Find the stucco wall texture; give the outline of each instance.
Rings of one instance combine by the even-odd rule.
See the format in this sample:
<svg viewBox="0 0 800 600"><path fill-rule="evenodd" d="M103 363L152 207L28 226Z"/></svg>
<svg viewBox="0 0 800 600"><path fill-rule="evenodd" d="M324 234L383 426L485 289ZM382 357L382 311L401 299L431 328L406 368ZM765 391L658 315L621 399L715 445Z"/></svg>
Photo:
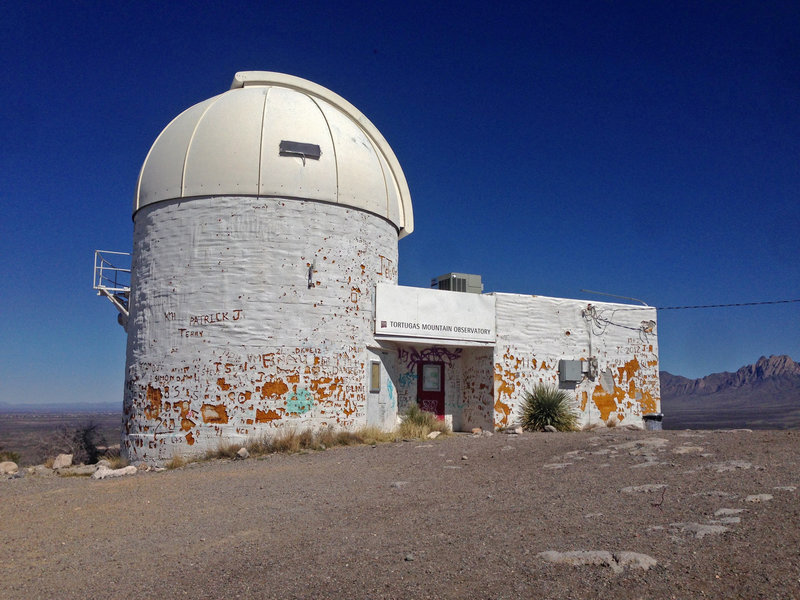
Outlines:
<svg viewBox="0 0 800 600"><path fill-rule="evenodd" d="M348 427L365 422L367 346L374 345L372 317L376 282L397 282L397 229L385 219L360 210L321 202L274 198L240 197L211 197L160 202L140 209L135 216L131 291L125 380L123 450L133 462L162 462L175 455L200 454L224 441L237 442L283 425Z"/></svg>
<svg viewBox="0 0 800 600"><path fill-rule="evenodd" d="M592 357L597 358L597 372L594 378L584 377L581 382L566 387L574 392L575 404L581 425L608 421L613 415L618 422L641 423L642 415L660 411L660 392L656 327L656 309L652 307L606 303L589 303L577 300L509 294L496 294L497 341L494 352L494 409L495 425L502 428L519 420L524 392L539 383L559 386L558 365L560 359L588 361Z"/></svg>

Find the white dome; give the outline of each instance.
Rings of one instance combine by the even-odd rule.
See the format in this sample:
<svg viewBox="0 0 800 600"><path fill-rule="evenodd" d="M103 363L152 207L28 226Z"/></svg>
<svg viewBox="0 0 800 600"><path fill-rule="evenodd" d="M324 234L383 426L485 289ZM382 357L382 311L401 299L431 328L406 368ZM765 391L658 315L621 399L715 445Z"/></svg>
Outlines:
<svg viewBox="0 0 800 600"><path fill-rule="evenodd" d="M408 185L398 161L387 142L371 122L351 104L326 88L300 78L273 72L251 71L236 73L230 90L187 109L172 121L156 139L141 169L134 202L134 212L149 204L172 199L214 196L258 196L309 199L351 206L385 217L398 229L399 238L413 232L413 213Z"/></svg>

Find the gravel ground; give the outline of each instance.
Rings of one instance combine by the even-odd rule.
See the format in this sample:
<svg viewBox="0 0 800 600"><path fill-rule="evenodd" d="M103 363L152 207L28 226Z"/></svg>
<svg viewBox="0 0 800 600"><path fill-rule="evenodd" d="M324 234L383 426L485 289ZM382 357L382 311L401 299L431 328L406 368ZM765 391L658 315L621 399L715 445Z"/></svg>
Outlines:
<svg viewBox="0 0 800 600"><path fill-rule="evenodd" d="M612 429L568 434L458 435L426 443L406 442L232 462L220 461L111 480L34 476L0 481L0 546L3 556L0 598L466 598L799 598L800 594L800 470L797 459L800 432L634 431ZM550 552L595 551L591 554L558 555Z"/></svg>

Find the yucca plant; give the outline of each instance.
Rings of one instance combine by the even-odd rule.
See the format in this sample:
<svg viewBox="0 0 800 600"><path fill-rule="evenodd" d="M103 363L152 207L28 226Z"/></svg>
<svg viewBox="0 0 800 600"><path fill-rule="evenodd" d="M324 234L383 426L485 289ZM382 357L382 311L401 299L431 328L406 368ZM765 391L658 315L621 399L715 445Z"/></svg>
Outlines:
<svg viewBox="0 0 800 600"><path fill-rule="evenodd" d="M542 431L548 424L554 427L559 431L574 431L577 423L577 415L570 405L570 397L566 391L543 384L538 384L530 391L524 393L521 424L526 431Z"/></svg>

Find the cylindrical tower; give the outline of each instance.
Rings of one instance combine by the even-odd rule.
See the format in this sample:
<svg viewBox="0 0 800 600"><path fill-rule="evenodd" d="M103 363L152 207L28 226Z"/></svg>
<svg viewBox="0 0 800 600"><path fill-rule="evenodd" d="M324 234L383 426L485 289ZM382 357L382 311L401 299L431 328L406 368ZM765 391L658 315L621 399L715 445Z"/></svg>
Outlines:
<svg viewBox="0 0 800 600"><path fill-rule="evenodd" d="M134 237L129 311L122 449L132 462L161 462L177 455L200 454L224 442L237 442L284 426L351 426L364 424L368 369L367 347L374 344L374 294L377 281L397 282L397 240L414 229L408 186L395 155L376 128L352 105L327 89L296 77L266 72L238 72L229 91L191 107L173 120L157 138L141 169L134 205Z"/></svg>

